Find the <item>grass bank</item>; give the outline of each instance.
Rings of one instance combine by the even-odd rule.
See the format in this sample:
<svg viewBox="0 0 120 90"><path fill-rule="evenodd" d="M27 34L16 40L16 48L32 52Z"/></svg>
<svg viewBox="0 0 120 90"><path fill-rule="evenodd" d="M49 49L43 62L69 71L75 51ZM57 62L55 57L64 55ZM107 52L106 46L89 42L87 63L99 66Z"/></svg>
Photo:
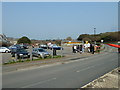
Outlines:
<svg viewBox="0 0 120 90"><path fill-rule="evenodd" d="M50 59L61 58L66 56L57 55L55 56L50 56L43 59L44 58L38 58L30 60L31 59L18 59L16 60L12 59L14 60L10 60L7 62L3 63L3 65L11 64L20 63L26 62L37 61Z"/></svg>

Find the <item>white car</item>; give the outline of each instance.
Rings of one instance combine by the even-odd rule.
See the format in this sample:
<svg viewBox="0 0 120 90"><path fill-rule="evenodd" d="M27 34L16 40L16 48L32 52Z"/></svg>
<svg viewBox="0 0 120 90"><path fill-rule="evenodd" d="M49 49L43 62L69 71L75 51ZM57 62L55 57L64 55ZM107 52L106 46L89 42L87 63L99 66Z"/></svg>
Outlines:
<svg viewBox="0 0 120 90"><path fill-rule="evenodd" d="M10 51L8 48L4 47L0 47L0 52L3 53L1 52L5 53L9 53Z"/></svg>

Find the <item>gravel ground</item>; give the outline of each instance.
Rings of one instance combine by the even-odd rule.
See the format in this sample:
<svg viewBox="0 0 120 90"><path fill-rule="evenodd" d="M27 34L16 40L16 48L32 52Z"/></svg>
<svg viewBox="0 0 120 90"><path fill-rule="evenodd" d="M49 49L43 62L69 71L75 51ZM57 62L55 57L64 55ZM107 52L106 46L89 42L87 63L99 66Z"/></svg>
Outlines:
<svg viewBox="0 0 120 90"><path fill-rule="evenodd" d="M120 88L120 82L119 84L120 78L119 79L120 75L120 67L118 68L117 68L108 73L93 81L82 87L82 88L115 88L113 89L117 88ZM88 90L90 89L86 89Z"/></svg>

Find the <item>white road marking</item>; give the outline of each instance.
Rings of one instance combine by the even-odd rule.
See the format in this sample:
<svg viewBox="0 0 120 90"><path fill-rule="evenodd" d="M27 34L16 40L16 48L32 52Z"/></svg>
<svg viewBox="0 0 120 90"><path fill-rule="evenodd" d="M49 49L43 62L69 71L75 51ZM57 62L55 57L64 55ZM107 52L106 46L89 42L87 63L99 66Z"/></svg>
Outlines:
<svg viewBox="0 0 120 90"><path fill-rule="evenodd" d="M51 81L55 80L57 78L53 78L39 82L27 85L21 88L26 88L30 87L41 84Z"/></svg>
<svg viewBox="0 0 120 90"><path fill-rule="evenodd" d="M79 70L75 71L78 72L79 72L87 70L96 66L92 66Z"/></svg>

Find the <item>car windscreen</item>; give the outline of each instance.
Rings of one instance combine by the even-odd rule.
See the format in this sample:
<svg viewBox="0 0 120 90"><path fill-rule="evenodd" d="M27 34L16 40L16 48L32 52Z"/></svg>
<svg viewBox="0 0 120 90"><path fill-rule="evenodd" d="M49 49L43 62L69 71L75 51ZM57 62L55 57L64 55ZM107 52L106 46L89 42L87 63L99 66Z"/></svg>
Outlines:
<svg viewBox="0 0 120 90"><path fill-rule="evenodd" d="M17 49L18 52L28 52L24 49Z"/></svg>
<svg viewBox="0 0 120 90"><path fill-rule="evenodd" d="M38 49L39 52L47 52L43 49Z"/></svg>

